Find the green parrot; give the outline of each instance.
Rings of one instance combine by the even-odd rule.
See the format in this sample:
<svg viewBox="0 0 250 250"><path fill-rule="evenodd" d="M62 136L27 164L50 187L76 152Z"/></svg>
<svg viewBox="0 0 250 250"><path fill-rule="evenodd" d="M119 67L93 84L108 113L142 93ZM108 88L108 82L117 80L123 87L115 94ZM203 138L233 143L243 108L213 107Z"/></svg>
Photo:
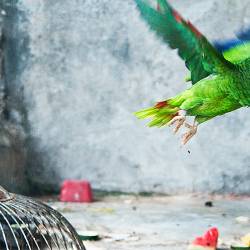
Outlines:
<svg viewBox="0 0 250 250"><path fill-rule="evenodd" d="M157 0L157 6L155 9L148 4L143 0L135 0L142 17L146 20L151 29L155 31L159 37L173 49L177 49L179 55L185 62L186 67L189 69L190 73L188 80L192 81L192 86L179 94L173 97L157 103L152 107L138 111L134 114L140 119L149 118L153 120L149 123L149 127L155 126L160 127L166 125L171 126L175 126L174 131L175 133L183 126L187 128L187 132L182 136L182 144L185 144L196 134L198 125L207 121L215 117L235 110L242 107L250 106L250 42L240 44L221 53L193 26L191 22L184 20L178 12L172 8L166 0ZM191 125L185 121L187 116L193 116L195 121Z"/></svg>

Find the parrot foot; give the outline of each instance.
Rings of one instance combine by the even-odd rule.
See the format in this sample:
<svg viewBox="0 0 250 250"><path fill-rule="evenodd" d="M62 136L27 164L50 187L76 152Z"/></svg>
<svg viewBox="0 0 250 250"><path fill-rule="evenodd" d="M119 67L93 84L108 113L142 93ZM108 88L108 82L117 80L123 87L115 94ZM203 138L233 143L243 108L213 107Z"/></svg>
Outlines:
<svg viewBox="0 0 250 250"><path fill-rule="evenodd" d="M195 124L195 123L192 125L191 125L187 123L185 123L185 127L189 129L189 131L182 135L182 144L185 145L197 132L198 124Z"/></svg>
<svg viewBox="0 0 250 250"><path fill-rule="evenodd" d="M178 132L181 127L184 123L186 119L185 112L183 115L179 113L180 114L176 116L171 120L169 121L167 125L170 126L174 125L175 124L176 124L174 129L173 132L176 133Z"/></svg>

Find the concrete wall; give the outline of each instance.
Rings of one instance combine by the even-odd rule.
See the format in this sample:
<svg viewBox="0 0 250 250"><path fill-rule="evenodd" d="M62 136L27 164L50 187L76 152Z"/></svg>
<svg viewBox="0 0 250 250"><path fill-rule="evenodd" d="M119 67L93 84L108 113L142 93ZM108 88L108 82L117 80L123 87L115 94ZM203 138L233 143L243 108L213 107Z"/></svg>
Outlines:
<svg viewBox="0 0 250 250"><path fill-rule="evenodd" d="M135 111L151 105L156 101L172 96L185 89L184 78L187 72L183 62L154 35L140 18L132 0L118 0L114 1L104 0L19 0L17 4L18 18L15 24L18 31L13 37L16 46L24 44L21 54L16 54L20 59L15 73L15 77L24 94L25 109L28 115L28 122L24 126L28 132L29 154L28 171L31 182L43 188L57 187L63 178L82 178L90 180L94 188L107 190L134 191L149 191L170 193L193 192L201 191L210 192L226 192L245 193L250 192L250 156L249 152L250 140L250 123L249 112L246 108L215 119L201 126L197 136L185 147L180 147L179 137L173 135L170 129L150 129L145 127L145 122L139 121L131 114ZM171 0L175 7L195 24L210 39L232 37L235 30L250 23L250 4L248 0L237 1L231 0ZM19 39L20 34L24 39Z"/></svg>
<svg viewBox="0 0 250 250"><path fill-rule="evenodd" d="M16 191L20 193L27 192L28 185L26 176L27 160L26 134L24 130L23 119L24 114L22 102L23 98L20 90L17 86L15 80L17 76L18 72L15 66L20 65L19 61L19 57L13 56L18 49L16 39L18 34L12 25L16 22L7 22L6 14L8 11L8 19L15 19L17 10L14 6L14 2L10 5L2 5L5 3L1 0L0 5L0 184L10 191ZM12 39L14 33L14 40Z"/></svg>

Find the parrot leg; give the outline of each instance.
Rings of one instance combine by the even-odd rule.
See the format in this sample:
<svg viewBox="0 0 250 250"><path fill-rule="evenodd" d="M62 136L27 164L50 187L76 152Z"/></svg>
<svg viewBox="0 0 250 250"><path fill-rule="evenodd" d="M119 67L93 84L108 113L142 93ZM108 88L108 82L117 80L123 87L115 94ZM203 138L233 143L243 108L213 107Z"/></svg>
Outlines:
<svg viewBox="0 0 250 250"><path fill-rule="evenodd" d="M195 119L193 125L191 125L187 123L185 123L185 127L189 129L189 131L187 131L184 135L183 133L182 140L182 144L184 145L197 133L198 123L196 125L195 121Z"/></svg>
<svg viewBox="0 0 250 250"><path fill-rule="evenodd" d="M178 115L173 118L173 119L169 121L167 125L170 126L174 125L175 124L176 124L174 129L173 132L176 133L177 133L180 128L184 123L186 119L186 111L184 110L180 110L182 111L179 111Z"/></svg>

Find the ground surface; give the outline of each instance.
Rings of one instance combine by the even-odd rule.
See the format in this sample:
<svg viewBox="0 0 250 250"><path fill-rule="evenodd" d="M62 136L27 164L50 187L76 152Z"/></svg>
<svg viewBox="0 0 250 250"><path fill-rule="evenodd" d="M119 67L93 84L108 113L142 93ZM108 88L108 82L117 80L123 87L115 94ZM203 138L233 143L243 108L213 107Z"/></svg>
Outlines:
<svg viewBox="0 0 250 250"><path fill-rule="evenodd" d="M250 221L238 222L236 218L240 216L250 217L250 197L197 197L191 196L179 197L168 197L164 196L150 197L143 197L125 195L121 196L110 196L103 198L96 202L89 204L79 204L52 202L48 203L66 216L65 217L79 230L92 230L97 231L102 239L99 241L85 243L87 250L131 250L135 249L150 250L164 250L168 249L175 250L179 250L186 249L188 242L205 231L209 226L218 226L220 233L220 246L224 248L240 238L240 236L250 232ZM212 200L214 207L207 207L203 204L208 200Z"/></svg>

